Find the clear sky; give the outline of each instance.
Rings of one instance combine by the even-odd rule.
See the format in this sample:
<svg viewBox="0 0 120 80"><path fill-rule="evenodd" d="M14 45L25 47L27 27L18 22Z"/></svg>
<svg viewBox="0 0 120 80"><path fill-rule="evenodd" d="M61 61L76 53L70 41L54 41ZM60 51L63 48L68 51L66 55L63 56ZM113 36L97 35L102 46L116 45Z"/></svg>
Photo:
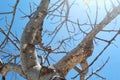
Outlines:
<svg viewBox="0 0 120 80"><path fill-rule="evenodd" d="M105 80L119 80L120 78L120 71L119 73L120 63L119 57L120 55L120 36L118 36L108 48L104 52L102 55L92 67L90 67L89 73L90 73L100 67L105 61L109 56L110 58L110 59L108 63L106 65L98 74L107 79ZM90 18L92 23L94 23L96 15L95 13L96 11L96 0L76 0L75 4L72 7L69 14L69 19L76 21L77 21L78 18L81 24L85 23L89 23L88 17L86 14L86 9L90 16ZM31 13L29 4L31 3L33 12L35 10L37 5L39 4L39 0L20 0L19 5L17 9L17 13L15 19L15 21L13 25L12 30L18 37L20 40L22 33L22 32L26 24L29 20L28 18L22 18L22 16L26 16L22 13L24 13L27 15L29 15ZM89 63L97 56L104 47L106 44L106 43L99 40L95 39L94 43L95 48L92 57L91 57L88 59ZM0 0L0 12L7 11L11 11L12 9L11 7L13 6L16 0L11 0L13 1L7 0ZM103 19L106 14L106 12L104 8L104 0L97 0L98 2L98 16L97 23L99 23ZM63 27L58 34L56 38L53 46L55 46L59 44L56 42L62 39L67 37L68 35L65 27ZM120 16L117 17L117 18L113 20L110 24L107 25L105 29L115 29L115 30L120 28L120 21L119 23ZM6 29L5 22L7 16L8 22L11 20L11 15L0 15L0 27ZM44 27L44 29L48 29L51 31L54 29L56 24L51 23L53 22L52 18L48 19L45 20L48 22L45 22ZM101 38L109 40L112 38L110 37L116 34L114 33L110 33L102 32L98 34L97 33L97 37L101 37ZM77 73L75 72L77 71L71 70L67 76L67 79L70 80L74 80L70 77L74 77ZM65 55L57 54L54 55L49 55L57 62L58 59ZM110 0L106 0L106 6L109 12L110 11L112 10L112 4L108 1ZM7 50L12 52L15 54L19 54L19 52L15 50L11 50L12 45L9 45L9 49L8 47ZM7 80L13 80L13 76L16 75L12 73L11 75L11 73L7 75ZM85 35L81 34L73 38L78 39L82 40L83 39ZM80 41L77 41L73 43L67 43L73 45L70 49L74 48ZM87 30L89 33L89 26L84 26L81 28L85 31ZM101 79L95 76L94 76L89 80L101 80ZM46 40L46 36L43 38L47 44L49 42L49 38L47 39ZM116 0L112 0L116 7L118 4ZM69 29L72 31L73 31L74 28L70 25ZM4 37L3 34L2 36L0 32L0 37L3 37L3 38L0 39L0 43ZM25 80L20 77L15 80ZM69 0L70 4L75 0ZM55 3L54 2L54 0L50 0L52 1L51 4ZM76 28L76 33L79 33L77 29L79 28ZM75 80L78 80L79 78L78 76ZM59 20L55 18L54 20L56 21ZM50 61L54 64L56 62ZM96 41L97 43L96 45L95 43ZM60 34L63 33L65 34ZM70 34L73 35L72 33ZM67 49L69 49L68 47ZM18 76L17 74L16 76Z"/></svg>

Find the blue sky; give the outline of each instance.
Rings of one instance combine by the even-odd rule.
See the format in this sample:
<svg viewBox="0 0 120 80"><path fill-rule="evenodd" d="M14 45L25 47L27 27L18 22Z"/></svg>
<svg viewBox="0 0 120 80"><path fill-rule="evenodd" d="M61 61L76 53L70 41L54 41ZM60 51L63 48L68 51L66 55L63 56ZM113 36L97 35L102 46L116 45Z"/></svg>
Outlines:
<svg viewBox="0 0 120 80"><path fill-rule="evenodd" d="M117 36L117 37L109 47L104 52L97 61L92 67L91 66L89 72L90 74L93 69L93 71L100 67L105 61L109 56L110 58L110 59L106 66L97 74L99 74L104 77L108 80L116 80L120 79L120 75L119 70L120 66L120 62L119 58L120 54L120 36ZM81 0L76 0L75 5L73 5L70 11L69 18L70 19L76 21L77 21L78 18L81 24L86 23L90 23L86 14L86 10L87 10L90 16L92 23L94 23L95 17L94 19L96 10L95 0L86 0L83 4L83 1ZM36 9L36 5L40 4L39 3L39 0L20 0L15 19L15 21L13 25L12 30L16 36L20 39L22 34L22 32L25 26L29 20L28 18L22 18L20 17L25 16L20 10L26 14L29 15L30 13L30 9L29 3L31 3L33 11ZM98 43L96 44L94 43L95 48L92 57L88 58L89 63L97 56L104 47L106 44L106 43L96 39L94 40ZM1 0L0 3L0 12L6 11L10 11L12 10L11 6L13 6L16 0L8 1L10 0ZM52 46L56 47L58 44L57 42L60 40L65 38L69 36L67 33L67 32L65 27L62 27L56 38L52 41L54 41ZM103 19L106 14L104 7L103 0L97 0L99 1L98 8L99 6L98 18L97 23L99 23ZM78 28L76 28L76 32L74 33L78 34L78 32L81 35L77 35L73 37L76 39L80 39L79 40L75 42L71 41L67 44L69 44L73 47L67 48L69 47L66 47L69 52L68 48L69 49L71 49L75 47L85 36L86 35L81 34L80 33L78 30ZM120 16L116 17L111 23L107 25L105 29L119 29L120 27L120 21L119 23ZM47 19L46 18L46 22L44 24L44 29L51 31L55 28L57 24L53 24L54 20L57 21L57 20L55 17L52 21L51 18ZM97 37L100 37L104 39L110 40L112 38L110 37L116 34L114 33L102 32L97 34ZM0 19L3 19L1 20L0 21L0 27L6 29L5 24L6 16L8 20L8 23L11 19L11 15L0 15ZM51 54L50 56L57 62L61 57L62 59L63 54ZM10 51L14 53L15 54L19 54L19 52L15 49L11 47L14 45L10 45L5 49L8 51ZM68 80L72 80L71 77L74 77L77 73L73 70L71 70L67 76L67 78ZM43 39L45 43L49 43L49 40L52 38L47 37L47 33L46 35ZM109 0L105 0L107 1L107 8L108 10L112 10L112 6L109 2ZM12 79L15 74L8 74L7 76L7 80ZM82 29L89 32L90 26L83 26ZM88 80L101 80L101 79L95 76ZM73 28L70 23L69 25L70 27L68 28L72 31L73 31ZM0 34L1 39L0 42L4 39L4 36ZM15 80L24 80L19 77L19 75L16 75L20 78ZM117 5L119 5L115 2L117 1L112 1ZM51 61L53 65L56 62ZM52 0L51 4L54 3L54 0ZM71 4L71 2L74 0L69 0ZM79 78L75 79L76 80L80 79ZM86 5L86 6L84 5L85 3ZM62 47L61 50L63 50ZM63 33L65 34L60 34ZM73 35L72 33L70 34ZM33 2L35 3L32 3ZM49 39L46 39L47 38ZM12 51L11 49L12 48Z"/></svg>

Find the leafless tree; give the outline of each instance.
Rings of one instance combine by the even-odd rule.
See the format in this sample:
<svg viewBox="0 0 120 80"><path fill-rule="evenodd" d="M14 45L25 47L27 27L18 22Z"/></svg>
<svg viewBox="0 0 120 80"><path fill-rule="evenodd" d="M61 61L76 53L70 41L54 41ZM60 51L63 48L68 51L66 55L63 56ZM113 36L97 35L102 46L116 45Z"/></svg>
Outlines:
<svg viewBox="0 0 120 80"><path fill-rule="evenodd" d="M71 69L74 69L79 74L71 78L75 79L78 76L80 76L80 80L87 80L91 78L91 76L95 75L100 78L104 80L105 78L97 73L102 70L106 63L108 62L109 58L96 70L95 70L87 75L90 68L104 52L113 42L115 39L120 33L119 26L117 26L117 30L115 27L111 26L111 29L105 29L108 25L110 23L120 14L120 1L116 0L114 4L112 0L104 1L104 10L103 10L105 14L103 19L99 21L99 7L100 9L99 3L100 5L99 0L96 0L94 4L96 5L94 9L95 9L93 13L95 14L94 17L90 17L94 15L90 12L93 11L89 4L89 0L80 0L80 2L76 0L42 0L41 0L39 5L33 2L32 4L37 7L33 9L31 3L29 3L29 7L30 13L29 15L25 13L22 9L23 8L19 8L20 1L16 0L15 4L13 5L12 6L12 10L10 11L4 12L0 12L0 18L1 24L4 20L4 24L0 25L0 34L1 38L0 43L0 59L1 57L0 66L0 72L3 77L2 79L5 80L5 77L8 72L9 71L13 71L19 74L24 78L28 80L65 80L65 78L68 73ZM14 26L16 29L20 26L19 24L15 25L17 21L17 14L18 12L25 15L21 18L26 20L26 17L28 21L25 27L23 25L20 29L24 29L20 39L19 35L15 34L13 30L12 30ZM87 59L92 56L94 48L97 47L98 42L96 41L99 41L107 43L95 58L89 65ZM83 4L84 2L85 9L81 9L87 14L83 14L87 17L78 17L75 19L70 17L73 16L77 16L78 12L72 12L72 10L73 6L77 6L80 8ZM108 39L97 36L98 33L104 33L104 34L109 32L110 33L115 33ZM55 61L53 57L59 55L57 54L64 56L59 60ZM113 6L109 7L107 5L108 3ZM72 16L71 13L75 13ZM11 9L11 5L9 6ZM82 13L82 11L79 12ZM2 17L5 16L7 17ZM86 22L83 21L85 20Z"/></svg>

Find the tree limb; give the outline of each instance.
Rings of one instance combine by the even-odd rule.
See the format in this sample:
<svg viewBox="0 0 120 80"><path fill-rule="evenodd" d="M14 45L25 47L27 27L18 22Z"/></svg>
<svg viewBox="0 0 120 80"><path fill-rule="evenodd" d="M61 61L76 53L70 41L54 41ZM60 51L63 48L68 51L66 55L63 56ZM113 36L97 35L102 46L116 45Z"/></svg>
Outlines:
<svg viewBox="0 0 120 80"><path fill-rule="evenodd" d="M77 47L72 50L69 54L65 56L59 61L54 65L63 75L64 77L68 72L68 71L76 65L76 64L81 62L82 60L83 62L83 54L84 56L83 52L83 48L86 46L88 46L90 40L93 40L96 34L99 32L108 24L116 17L119 15L120 11L120 5L119 5L113 9L109 14L107 14L105 18L96 26L95 27L83 40ZM87 55L86 57L88 57Z"/></svg>
<svg viewBox="0 0 120 80"><path fill-rule="evenodd" d="M42 27L43 21L47 13L48 7L50 1L48 0L42 0L36 11L33 16L30 20L26 26L22 35L21 42L20 55L22 63L22 68L23 72L27 75L27 79L30 80L42 80L38 78L40 78L40 75L42 75L41 72L44 68L41 68L43 67L39 64L37 54L35 47L35 45L39 45L38 44L42 45ZM46 70L48 70L47 68Z"/></svg>
<svg viewBox="0 0 120 80"><path fill-rule="evenodd" d="M25 78L26 78L26 77L23 71L22 72L22 68L21 65L10 63L6 63L8 64L2 64L4 65L0 64L0 66L4 66L0 69L0 74L1 72L2 76L5 76L6 75L8 71L15 71L16 72Z"/></svg>

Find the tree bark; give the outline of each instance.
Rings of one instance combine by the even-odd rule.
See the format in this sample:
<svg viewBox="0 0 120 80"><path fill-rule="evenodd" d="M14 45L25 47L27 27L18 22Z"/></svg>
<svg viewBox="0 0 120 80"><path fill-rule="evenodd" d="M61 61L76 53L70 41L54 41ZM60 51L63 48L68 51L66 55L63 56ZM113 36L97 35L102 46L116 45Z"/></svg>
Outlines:
<svg viewBox="0 0 120 80"><path fill-rule="evenodd" d="M39 6L33 16L30 20L26 26L22 35L21 42L21 47L20 51L21 49L20 55L22 63L22 69L25 74L27 77L27 79L32 80L42 80L40 79L39 79L41 74L40 73L41 69L43 69L41 65L39 64L37 54L35 47L35 45L37 45L40 41L41 43L41 37L40 35L42 34L40 34L42 30L42 24L44 19L46 15L48 10L48 6L50 1L48 0L42 0Z"/></svg>
<svg viewBox="0 0 120 80"><path fill-rule="evenodd" d="M70 51L70 53L69 53L65 56L59 61L54 65L56 69L62 73L64 77L68 72L69 70L73 68L76 64L80 63L84 60L84 56L86 58L89 56L85 56L83 55L87 55L83 53L83 49L88 46L89 46L89 42L90 44L92 39L93 40L96 34L98 33L108 24L116 17L120 14L120 4L116 7L114 7L112 11L106 15L104 19L96 26L95 27L82 41L77 47Z"/></svg>
<svg viewBox="0 0 120 80"><path fill-rule="evenodd" d="M96 34L102 30L106 25L110 23L113 19L119 15L120 11L120 5L119 5L113 9L110 13L108 13L102 21L96 26L95 27L82 41L82 42L79 43L77 47L73 49L72 51L65 56L59 61L51 67L46 67L39 64L37 54L35 47L35 45L39 45L39 44L43 47L41 38L42 28L42 24L46 15L47 15L48 6L50 1L48 0L41 0L41 2L39 6L33 16L30 20L26 26L22 35L21 42L20 55L22 63L21 65L11 64L13 63L6 64L5 63L3 67L1 67L0 72L2 75L6 75L7 72L11 70L17 72L25 78L29 80L64 80L64 78L69 71L79 63L81 64L83 69L88 66L88 62L87 64L86 59L92 55L92 52L94 48L93 45L93 40ZM88 70L86 70L85 72L86 74ZM0 64L0 66L2 65L4 64ZM85 63L82 63L83 62Z"/></svg>

